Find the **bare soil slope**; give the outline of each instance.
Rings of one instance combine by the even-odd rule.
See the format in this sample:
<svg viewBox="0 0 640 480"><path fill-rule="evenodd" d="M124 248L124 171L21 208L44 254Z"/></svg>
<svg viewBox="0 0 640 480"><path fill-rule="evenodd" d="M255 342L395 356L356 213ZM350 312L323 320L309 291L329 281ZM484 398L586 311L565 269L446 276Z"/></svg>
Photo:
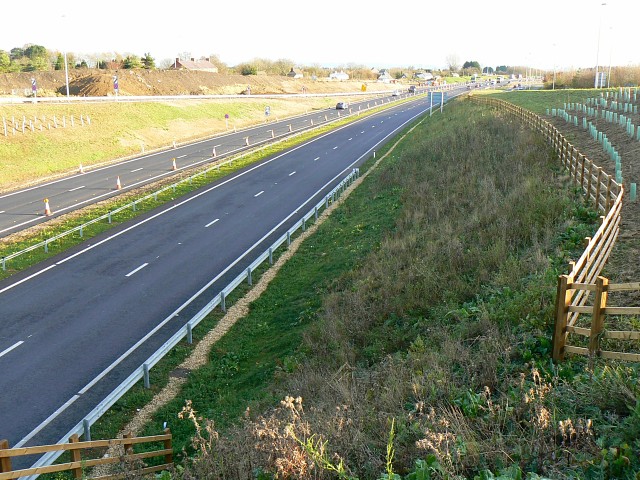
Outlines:
<svg viewBox="0 0 640 480"><path fill-rule="evenodd" d="M246 76L234 74L221 74L198 71L148 70L118 70L119 95L186 95L209 94L243 94L249 86L252 94L276 94L350 92L359 91L364 82L372 90L390 90L398 87L377 82L347 81L336 81L325 79L313 80L309 78L295 79L278 75L260 75ZM65 75L63 71L0 74L0 95L13 95L22 96L31 95L32 87L31 78L37 79L38 96L66 95ZM76 96L105 96L114 94L113 81L114 71L82 69L69 71L69 94Z"/></svg>

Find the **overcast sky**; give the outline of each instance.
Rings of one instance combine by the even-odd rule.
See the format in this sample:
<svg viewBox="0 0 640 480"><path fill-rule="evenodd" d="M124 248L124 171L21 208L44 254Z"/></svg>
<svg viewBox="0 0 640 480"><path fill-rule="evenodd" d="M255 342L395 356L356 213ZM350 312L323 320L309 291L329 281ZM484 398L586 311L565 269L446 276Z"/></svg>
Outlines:
<svg viewBox="0 0 640 480"><path fill-rule="evenodd" d="M229 67L255 58L288 59L299 65L318 64L331 67L354 64L380 68L404 67L443 68L453 54L461 61L478 61L481 66L524 65L539 69L594 67L597 60L600 65L640 65L640 50L636 25L640 17L640 0L515 0L504 2L456 0L449 1L417 0L394 1L324 0L305 2L298 0L249 0L231 1L209 0L151 1L32 0L28 2L6 1L0 8L0 49L5 50L30 44L42 45L48 49L72 52L78 55L112 52L140 56L148 52L160 63L165 59L173 59L184 51L197 58L214 54Z"/></svg>

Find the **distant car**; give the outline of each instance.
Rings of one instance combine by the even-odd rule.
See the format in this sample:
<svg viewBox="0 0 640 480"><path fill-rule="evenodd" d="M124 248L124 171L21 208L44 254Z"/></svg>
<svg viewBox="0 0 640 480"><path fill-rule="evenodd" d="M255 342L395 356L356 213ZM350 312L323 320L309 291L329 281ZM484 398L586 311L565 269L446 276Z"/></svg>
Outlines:
<svg viewBox="0 0 640 480"><path fill-rule="evenodd" d="M395 90L394 92L393 90L392 96L399 96L400 94L401 93L397 90Z"/></svg>
<svg viewBox="0 0 640 480"><path fill-rule="evenodd" d="M344 110L349 108L348 103L346 102L338 102L336 105L336 110Z"/></svg>
<svg viewBox="0 0 640 480"><path fill-rule="evenodd" d="M414 85L412 85L413 86L410 86L408 91L410 92L408 93L415 93L417 89L418 88Z"/></svg>

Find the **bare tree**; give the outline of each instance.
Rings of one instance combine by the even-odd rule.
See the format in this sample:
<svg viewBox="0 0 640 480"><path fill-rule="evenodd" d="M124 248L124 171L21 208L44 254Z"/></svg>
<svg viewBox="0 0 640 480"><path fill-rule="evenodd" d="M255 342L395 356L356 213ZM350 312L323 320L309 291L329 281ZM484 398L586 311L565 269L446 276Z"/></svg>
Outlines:
<svg viewBox="0 0 640 480"><path fill-rule="evenodd" d="M458 55L454 53L451 53L447 55L445 60L449 70L453 72L458 70L460 66L460 61Z"/></svg>

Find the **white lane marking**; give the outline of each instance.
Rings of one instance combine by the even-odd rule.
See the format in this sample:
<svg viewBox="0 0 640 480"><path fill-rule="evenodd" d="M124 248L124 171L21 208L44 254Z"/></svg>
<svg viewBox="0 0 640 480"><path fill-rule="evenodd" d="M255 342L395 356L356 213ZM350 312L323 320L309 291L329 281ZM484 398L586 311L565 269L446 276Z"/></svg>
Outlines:
<svg viewBox="0 0 640 480"><path fill-rule="evenodd" d="M139 168L129 171L131 172L129 173L135 173L135 172L143 170L143 167Z"/></svg>
<svg viewBox="0 0 640 480"><path fill-rule="evenodd" d="M0 211L0 214L5 213L4 209L3 211Z"/></svg>
<svg viewBox="0 0 640 480"><path fill-rule="evenodd" d="M45 427L55 418L67 408L81 396L76 394L63 405L58 409L54 412L31 432L19 442L13 448L20 448L25 444Z"/></svg>
<svg viewBox="0 0 640 480"><path fill-rule="evenodd" d="M320 157L317 157L313 160L316 161L320 159Z"/></svg>
<svg viewBox="0 0 640 480"><path fill-rule="evenodd" d="M365 132L366 131L361 131L361 134L364 134Z"/></svg>
<svg viewBox="0 0 640 480"><path fill-rule="evenodd" d="M296 171L294 171L290 173L289 176L294 176L292 175L296 174Z"/></svg>
<svg viewBox="0 0 640 480"><path fill-rule="evenodd" d="M81 186L68 190L68 192L71 192L82 189L83 188L85 188L85 186Z"/></svg>
<svg viewBox="0 0 640 480"><path fill-rule="evenodd" d="M350 141L351 141L353 137L352 137L347 140Z"/></svg>
<svg viewBox="0 0 640 480"><path fill-rule="evenodd" d="M246 256L274 232L309 203L319 193L364 158L379 145L384 142L411 121L415 119L419 114L416 115L389 133L375 145L336 175L312 195L294 211L268 232L252 246L197 292L164 320L131 347L83 388L78 394L82 395L103 378L141 345L209 288ZM300 145L265 162L242 172L220 183L153 215L66 258L55 265L59 265L99 246L129 231L139 227L150 221L198 198L257 169L264 167L277 159L329 135L328 133L301 145ZM16 444L15 447L21 447L25 444L72 403L78 396L73 397L32 432ZM54 266L53 265L31 276L36 276ZM17 283L0 291L0 293L17 285ZM18 283L28 280L27 278Z"/></svg>
<svg viewBox="0 0 640 480"><path fill-rule="evenodd" d="M186 157L188 155L186 154L183 155L175 157L177 158L177 159Z"/></svg>
<svg viewBox="0 0 640 480"><path fill-rule="evenodd" d="M17 342L13 345L12 346L5 349L4 351L0 352L0 357L1 357L8 353L19 346L24 343L24 341L20 341L18 342Z"/></svg>
<svg viewBox="0 0 640 480"><path fill-rule="evenodd" d="M262 191L258 192L258 193L253 196L256 197L257 197L264 193L264 191Z"/></svg>
<svg viewBox="0 0 640 480"><path fill-rule="evenodd" d="M124 276L129 277L133 275L144 268L149 264L147 263L145 263L143 264Z"/></svg>
<svg viewBox="0 0 640 480"><path fill-rule="evenodd" d="M338 146L336 146L332 148L334 149L332 150L336 150L338 147Z"/></svg>
<svg viewBox="0 0 640 480"><path fill-rule="evenodd" d="M35 273L30 276L23 279L1 290L0 289L0 294L13 288L39 275L56 266L56 264L52 265L51 265L40 271Z"/></svg>
<svg viewBox="0 0 640 480"><path fill-rule="evenodd" d="M219 218L216 218L216 219L206 225L205 224L205 228L206 228L214 224L219 221Z"/></svg>

